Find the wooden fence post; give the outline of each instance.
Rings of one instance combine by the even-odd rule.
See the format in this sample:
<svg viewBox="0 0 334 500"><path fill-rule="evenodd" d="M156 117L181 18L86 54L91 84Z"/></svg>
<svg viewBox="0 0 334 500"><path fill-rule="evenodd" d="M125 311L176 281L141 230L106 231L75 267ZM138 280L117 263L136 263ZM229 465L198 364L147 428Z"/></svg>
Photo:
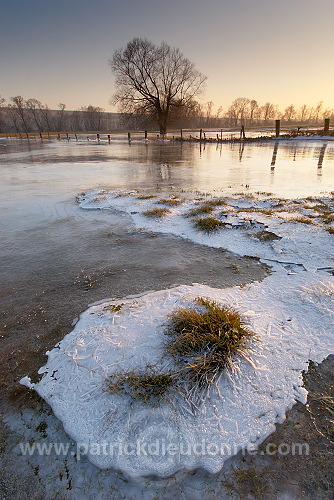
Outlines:
<svg viewBox="0 0 334 500"><path fill-rule="evenodd" d="M181 139L182 141L183 138L183 134L182 127L180 131Z"/></svg>
<svg viewBox="0 0 334 500"><path fill-rule="evenodd" d="M112 135L108 134L108 142L110 145L111 141L111 136Z"/></svg>
<svg viewBox="0 0 334 500"><path fill-rule="evenodd" d="M202 129L200 129L200 141L202 141Z"/></svg>
<svg viewBox="0 0 334 500"><path fill-rule="evenodd" d="M100 143L100 134L97 134L97 142Z"/></svg>
<svg viewBox="0 0 334 500"><path fill-rule="evenodd" d="M147 139L147 129L145 132L145 139Z"/></svg>
<svg viewBox="0 0 334 500"><path fill-rule="evenodd" d="M131 135L129 131L128 134L128 141L130 145L131 139Z"/></svg>
<svg viewBox="0 0 334 500"><path fill-rule="evenodd" d="M327 118L324 121L324 132L328 132L329 130L330 120L331 119Z"/></svg>
<svg viewBox="0 0 334 500"><path fill-rule="evenodd" d="M278 119L279 120L275 120L275 133L276 137L279 137L280 133L280 120Z"/></svg>

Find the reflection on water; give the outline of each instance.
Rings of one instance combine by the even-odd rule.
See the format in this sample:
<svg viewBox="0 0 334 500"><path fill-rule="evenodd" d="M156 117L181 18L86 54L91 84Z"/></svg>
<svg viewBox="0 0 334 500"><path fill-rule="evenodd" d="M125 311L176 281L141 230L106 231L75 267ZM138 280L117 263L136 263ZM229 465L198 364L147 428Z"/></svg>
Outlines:
<svg viewBox="0 0 334 500"><path fill-rule="evenodd" d="M334 191L334 143L330 141L321 143L312 140L286 141L278 141L273 142L253 143L207 144L153 141L133 141L129 144L125 141L114 141L110 144L90 142L61 142L41 143L37 141L12 141L0 149L0 165L3 182L12 185L25 183L26 187L30 183L49 186L56 190L81 191L91 187L106 186L113 188L139 189L148 188L173 188L185 190L198 190L208 192L218 191L227 194L246 190L250 193L259 191L270 192L277 196L285 197L308 196Z"/></svg>

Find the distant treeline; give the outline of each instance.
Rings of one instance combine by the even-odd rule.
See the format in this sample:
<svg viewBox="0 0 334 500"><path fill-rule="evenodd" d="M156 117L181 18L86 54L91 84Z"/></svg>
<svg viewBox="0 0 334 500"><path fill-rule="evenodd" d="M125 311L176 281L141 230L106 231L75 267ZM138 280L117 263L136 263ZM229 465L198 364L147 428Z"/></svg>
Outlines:
<svg viewBox="0 0 334 500"><path fill-rule="evenodd" d="M0 133L60 132L107 131L130 129L137 129L156 130L157 125L151 117L142 115L106 112L100 107L89 105L74 111L67 110L65 104L60 103L57 110L51 110L48 106L33 98L26 100L21 96L12 97L9 104L0 95ZM214 105L212 101L203 104L195 103L185 116L181 114L174 116L169 128L213 128L238 127L242 125L247 127L266 126L272 125L275 119L281 119L282 124L304 126L314 126L322 124L325 118L329 118L334 123L334 109L324 109L321 101L314 107L304 105L298 108L291 104L281 112L276 105L268 102L261 106L255 99L241 98L236 98L226 111L221 107L214 111Z"/></svg>

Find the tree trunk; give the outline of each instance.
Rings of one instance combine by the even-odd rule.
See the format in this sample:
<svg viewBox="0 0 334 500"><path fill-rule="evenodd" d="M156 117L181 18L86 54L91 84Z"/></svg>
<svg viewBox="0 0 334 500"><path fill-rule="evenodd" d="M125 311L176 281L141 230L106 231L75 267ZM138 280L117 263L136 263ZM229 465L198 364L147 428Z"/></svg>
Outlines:
<svg viewBox="0 0 334 500"><path fill-rule="evenodd" d="M158 116L158 121L160 133L160 135L165 135L167 132L167 125L168 113L163 111L161 111Z"/></svg>

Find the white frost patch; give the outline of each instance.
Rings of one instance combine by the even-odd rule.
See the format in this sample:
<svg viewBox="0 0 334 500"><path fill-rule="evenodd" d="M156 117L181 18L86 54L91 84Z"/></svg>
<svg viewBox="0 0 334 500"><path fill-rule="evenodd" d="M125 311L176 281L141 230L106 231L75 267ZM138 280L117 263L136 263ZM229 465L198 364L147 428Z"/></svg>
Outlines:
<svg viewBox="0 0 334 500"><path fill-rule="evenodd" d="M125 212L131 216L137 229L176 235L190 240L196 243L214 247L222 247L236 254L258 257L264 260L276 261L289 264L293 263L301 265L307 270L315 271L320 268L328 266L334 266L333 247L333 235L326 231L332 224L323 224L320 213L312 225L290 220L303 218L301 210L304 200L285 201L284 206L290 210L282 212L274 209L278 201L269 199L259 200L250 198L226 199L227 204L216 207L212 213L200 215L197 217L213 216L226 223L225 227L216 232L210 234L194 229L192 218L186 216L190 209L206 203L205 198L201 203L188 201L176 206L171 206L158 204L159 198L145 199L139 199L136 191L103 191L91 190L79 199L80 207L86 209L113 209ZM147 210L164 207L171 211L161 218L148 217L142 214ZM260 241L256 234L263 229L274 233L282 239L268 241ZM334 207L334 200L324 199L326 210L333 213ZM268 214L260 212L272 209L272 213Z"/></svg>
<svg viewBox="0 0 334 500"><path fill-rule="evenodd" d="M150 293L137 298L127 298L112 304L123 304L121 311L113 312L110 302L94 305L82 314L74 330L69 334L50 352L47 364L38 371L45 375L34 388L52 407L57 417L61 419L67 433L87 450L89 461L101 468L117 468L134 475L150 475L168 476L181 469L193 469L201 467L211 472L218 472L226 459L240 448L258 444L275 430L275 423L284 421L286 411L297 399L305 403L307 393L302 386L301 371L307 368L307 360L321 361L333 348L331 316L324 314L324 308L329 308L332 297L328 290L333 290L333 283L329 278L321 283L325 293L318 288L318 280L303 273L287 276L283 272L274 274L261 283L221 290L197 284ZM156 408L137 402L126 396L110 394L106 388L106 378L119 369L134 368L161 362L164 323L168 314L177 307L189 305L196 296L205 296L236 308L249 319L250 325L259 338L249 355L250 360L236 359L236 373L222 376L217 386L212 388L204 404L195 415L185 410L179 399L169 401ZM321 300L312 300L320 294Z"/></svg>

